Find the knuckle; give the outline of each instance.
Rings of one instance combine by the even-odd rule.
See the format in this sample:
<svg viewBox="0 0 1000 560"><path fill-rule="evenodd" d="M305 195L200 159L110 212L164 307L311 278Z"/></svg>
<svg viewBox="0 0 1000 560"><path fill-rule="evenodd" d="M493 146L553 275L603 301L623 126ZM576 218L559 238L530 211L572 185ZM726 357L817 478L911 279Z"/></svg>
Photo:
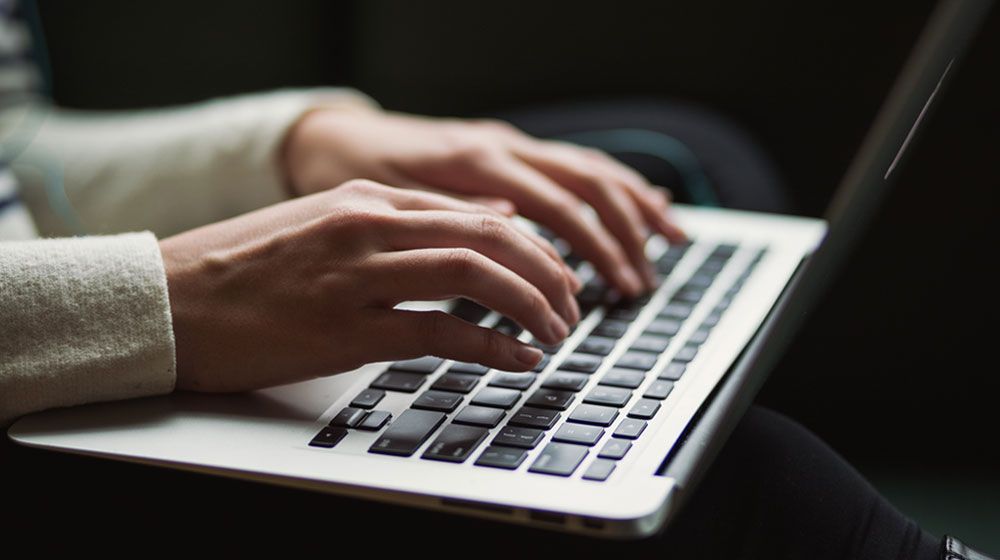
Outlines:
<svg viewBox="0 0 1000 560"><path fill-rule="evenodd" d="M450 159L456 164L466 167L471 167L476 168L485 166L495 161L499 155L497 148L488 142L482 140L462 137L453 141L450 151Z"/></svg>
<svg viewBox="0 0 1000 560"><path fill-rule="evenodd" d="M452 250L447 253L446 260L444 268L450 276L461 281L470 280L476 277L481 268L481 261L478 253L470 249L461 248Z"/></svg>
<svg viewBox="0 0 1000 560"><path fill-rule="evenodd" d="M504 220L496 216L489 215L485 215L478 218L479 235L486 244L490 246L502 246L508 244L511 236L510 227Z"/></svg>
<svg viewBox="0 0 1000 560"><path fill-rule="evenodd" d="M430 311L426 313L426 319L424 323L423 334L425 338L426 345L430 348L435 349L439 348L441 344L447 337L448 317L446 313L438 311Z"/></svg>
<svg viewBox="0 0 1000 560"><path fill-rule="evenodd" d="M498 356L502 354L504 345L504 342L501 335L492 330L483 328L480 331L482 346L482 354L488 356Z"/></svg>
<svg viewBox="0 0 1000 560"><path fill-rule="evenodd" d="M373 194L379 192L380 189L384 188L383 186L373 181L365 179L351 179L341 185L340 189L354 194Z"/></svg>
<svg viewBox="0 0 1000 560"><path fill-rule="evenodd" d="M498 119L489 118L475 119L473 123L480 128L504 134L511 134L519 132L519 130L508 122Z"/></svg>

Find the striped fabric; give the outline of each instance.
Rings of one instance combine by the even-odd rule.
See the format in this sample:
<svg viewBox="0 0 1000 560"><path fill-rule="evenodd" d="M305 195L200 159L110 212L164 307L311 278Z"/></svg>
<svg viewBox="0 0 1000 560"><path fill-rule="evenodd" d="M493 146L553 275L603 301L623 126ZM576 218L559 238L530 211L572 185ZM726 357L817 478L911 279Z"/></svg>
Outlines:
<svg viewBox="0 0 1000 560"><path fill-rule="evenodd" d="M32 120L27 118L30 104L35 98L41 84L38 72L30 56L30 33L19 16L15 0L0 0L0 110L3 114L3 126L0 130L0 240L22 240L38 237L37 232L30 215L18 196L17 181L8 167L31 138L24 137L31 134L24 125Z"/></svg>

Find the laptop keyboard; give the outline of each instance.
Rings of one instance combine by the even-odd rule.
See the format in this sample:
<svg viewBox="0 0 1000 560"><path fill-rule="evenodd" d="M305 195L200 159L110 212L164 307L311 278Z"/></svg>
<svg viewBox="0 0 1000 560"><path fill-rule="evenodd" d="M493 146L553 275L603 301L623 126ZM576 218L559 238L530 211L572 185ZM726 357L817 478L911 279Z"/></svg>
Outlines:
<svg viewBox="0 0 1000 560"><path fill-rule="evenodd" d="M583 318L600 308L604 317L578 342L549 345L532 342L545 353L541 362L528 373L497 371L481 365L427 357L393 363L316 434L308 445L332 449L353 430L383 431L369 448L368 453L410 457L430 439L421 459L461 464L472 459L475 466L513 470L521 467L533 449L543 446L527 468L527 472L566 477L577 471L589 456L594 456L581 476L586 480L605 481L644 432L700 350L765 252L760 249L696 327L684 329L695 309L739 248L732 244L715 245L691 275L654 314L644 312L652 296L623 301L594 276L577 296ZM693 245L672 246L654 263L662 281L671 275ZM414 394L410 407L396 418L377 407L388 391ZM472 302L462 299L451 313L470 322L480 323L490 311ZM492 328L514 337L522 334L521 326L503 317ZM612 354L617 354L609 368L597 375Z"/></svg>

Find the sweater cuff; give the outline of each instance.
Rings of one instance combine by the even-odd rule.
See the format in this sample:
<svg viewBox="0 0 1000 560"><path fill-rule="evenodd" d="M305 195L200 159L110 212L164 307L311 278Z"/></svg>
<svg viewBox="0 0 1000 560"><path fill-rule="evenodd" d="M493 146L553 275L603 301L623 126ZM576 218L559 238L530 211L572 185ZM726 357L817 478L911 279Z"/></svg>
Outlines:
<svg viewBox="0 0 1000 560"><path fill-rule="evenodd" d="M0 243L0 357L0 426L21 415L43 409L169 393L174 390L176 375L173 334L164 267L156 238L149 232L116 235Z"/></svg>

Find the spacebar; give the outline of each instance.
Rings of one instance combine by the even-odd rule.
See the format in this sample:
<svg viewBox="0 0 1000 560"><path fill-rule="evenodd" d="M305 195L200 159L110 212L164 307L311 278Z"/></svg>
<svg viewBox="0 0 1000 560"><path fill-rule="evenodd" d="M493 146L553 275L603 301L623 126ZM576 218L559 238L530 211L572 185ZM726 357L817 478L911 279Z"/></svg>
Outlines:
<svg viewBox="0 0 1000 560"><path fill-rule="evenodd" d="M381 437L370 448L368 452L402 456L410 456L417 450L442 423L447 415L441 412L411 409L407 409L394 421L390 425Z"/></svg>

